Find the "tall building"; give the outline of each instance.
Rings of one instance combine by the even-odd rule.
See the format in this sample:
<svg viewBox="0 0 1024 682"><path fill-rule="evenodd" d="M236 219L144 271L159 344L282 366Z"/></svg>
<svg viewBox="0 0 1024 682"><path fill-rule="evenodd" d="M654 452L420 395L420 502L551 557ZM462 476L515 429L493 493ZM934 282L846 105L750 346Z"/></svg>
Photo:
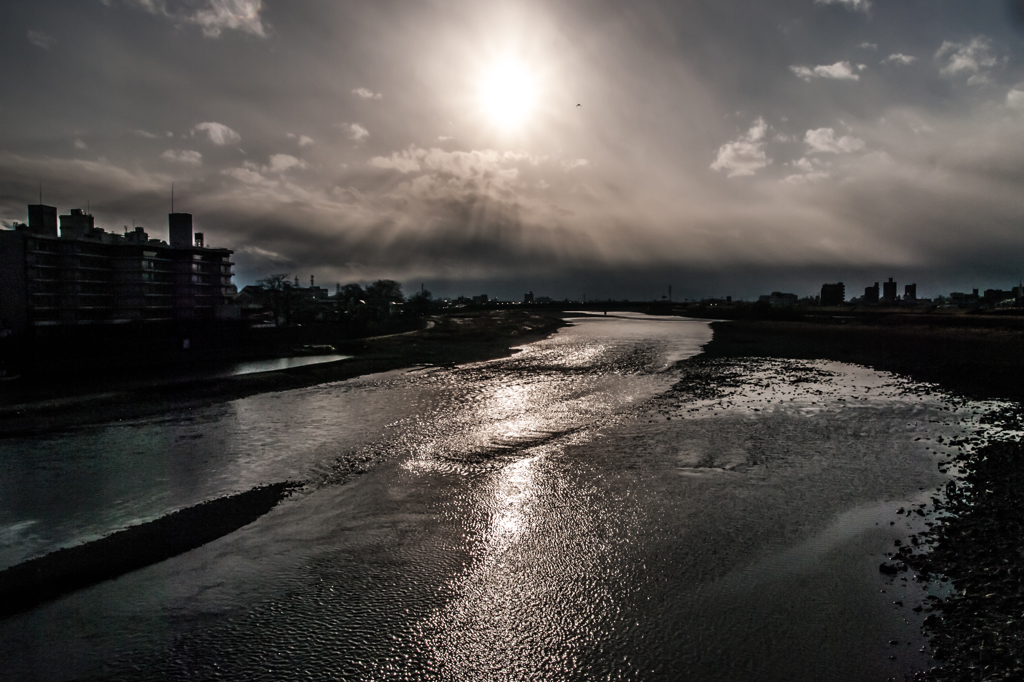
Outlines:
<svg viewBox="0 0 1024 682"><path fill-rule="evenodd" d="M72 209L69 215L64 215L59 217L60 229L60 236L66 239L73 238L81 238L91 233L95 227L93 216L85 213L82 209Z"/></svg>
<svg viewBox="0 0 1024 682"><path fill-rule="evenodd" d="M916 301L917 298L916 293L916 283L905 285L904 301Z"/></svg>
<svg viewBox="0 0 1024 682"><path fill-rule="evenodd" d="M40 204L38 205L28 205L29 224L37 234L49 236L57 236L58 232L57 217L57 208Z"/></svg>
<svg viewBox="0 0 1024 682"><path fill-rule="evenodd" d="M887 282L883 282L883 300L888 303L894 303L897 299L897 284L891 276Z"/></svg>
<svg viewBox="0 0 1024 682"><path fill-rule="evenodd" d="M877 282L872 286L865 288L864 299L864 303L878 303L879 299L879 283Z"/></svg>
<svg viewBox="0 0 1024 682"><path fill-rule="evenodd" d="M201 236L193 243L191 215L179 213L168 216L174 244L150 238L142 226L121 236L95 227L93 217L76 208L61 218L58 236L56 207L37 205L28 207L29 224L17 224L14 230L0 230L0 326L17 334L31 328L74 325L110 325L137 322L216 319L232 316L231 298L235 293L230 249L208 248L201 245Z"/></svg>
<svg viewBox="0 0 1024 682"><path fill-rule="evenodd" d="M845 302L845 286L843 282L839 282L834 284L823 284L821 289L820 300L820 305L825 306L835 306L840 305Z"/></svg>

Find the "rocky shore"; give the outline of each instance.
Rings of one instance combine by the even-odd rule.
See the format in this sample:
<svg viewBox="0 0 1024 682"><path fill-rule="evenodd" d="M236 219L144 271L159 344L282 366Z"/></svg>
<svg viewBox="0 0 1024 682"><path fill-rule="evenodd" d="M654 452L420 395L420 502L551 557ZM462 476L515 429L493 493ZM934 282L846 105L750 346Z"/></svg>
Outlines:
<svg viewBox="0 0 1024 682"><path fill-rule="evenodd" d="M950 445L958 452L939 466L953 475L949 483L931 497L931 503L900 512L927 517L929 529L914 536L909 544L894 547L890 560L879 567L884 574L938 585L945 597L933 596L916 609L928 612L923 624L936 665L915 675L920 682L1024 679L1024 448L1020 435L1024 430L1024 411L1019 404L1024 397L1024 360L1020 352L1024 332L1002 328L956 328L922 325L742 321L713 323L715 338L706 348L707 358L761 357L834 360L863 365L941 386L955 401L957 396L980 400L1013 401L990 412L986 419L996 429Z"/></svg>
<svg viewBox="0 0 1024 682"><path fill-rule="evenodd" d="M924 681L991 680L1024 680L1024 516L1021 512L1021 491L1024 486L1024 446L1019 442L994 442L955 457L952 463L964 473L946 486L945 495L932 501L938 524L914 537L911 545L900 546L894 554L893 570L912 569L917 580L947 580L953 589L948 597L934 600L924 624L931 643L931 654L940 664L917 677Z"/></svg>

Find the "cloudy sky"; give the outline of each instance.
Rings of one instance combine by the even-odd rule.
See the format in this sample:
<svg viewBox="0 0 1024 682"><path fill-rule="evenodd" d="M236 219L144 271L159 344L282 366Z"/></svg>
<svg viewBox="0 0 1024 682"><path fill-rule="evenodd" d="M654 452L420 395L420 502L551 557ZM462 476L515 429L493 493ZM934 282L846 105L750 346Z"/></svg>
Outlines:
<svg viewBox="0 0 1024 682"><path fill-rule="evenodd" d="M238 285L286 271L328 285L387 277L446 296L481 293L519 299L526 290L559 297L660 296L671 283L676 297L750 296L776 289L813 294L823 281L844 281L851 296L876 280L916 281L923 296L976 287L1010 287L1024 274L1024 29L1014 3L998 0L521 0L516 2L455 0L4 0L0 10L0 220L23 221L42 181L45 203L66 210L89 205L99 225L114 232L137 223L164 239L173 181L177 210L190 212L208 244L235 249Z"/></svg>

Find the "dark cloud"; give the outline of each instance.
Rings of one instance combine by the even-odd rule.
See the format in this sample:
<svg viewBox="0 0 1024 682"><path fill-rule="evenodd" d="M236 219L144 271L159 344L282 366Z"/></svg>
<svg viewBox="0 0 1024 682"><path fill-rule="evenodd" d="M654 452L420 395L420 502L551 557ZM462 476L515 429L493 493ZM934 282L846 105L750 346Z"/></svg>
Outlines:
<svg viewBox="0 0 1024 682"><path fill-rule="evenodd" d="M156 236L164 235L172 181L178 209L192 211L208 242L236 249L240 285L285 270L318 275L318 281L409 279L457 294L459 286L510 296L534 282L549 295L643 295L674 283L675 291L701 295L750 295L772 287L812 292L816 281L913 276L922 287L1004 286L1016 270L1024 208L1017 196L1024 169L1024 51L1015 3L818 1L680 3L663 1L379 3L264 0L39 0L0 8L0 89L0 219L21 221L42 180L46 199L64 211L87 203L107 230L141 222ZM534 103L527 120L512 128L490 115L478 96L488 75L510 59L522 66Z"/></svg>

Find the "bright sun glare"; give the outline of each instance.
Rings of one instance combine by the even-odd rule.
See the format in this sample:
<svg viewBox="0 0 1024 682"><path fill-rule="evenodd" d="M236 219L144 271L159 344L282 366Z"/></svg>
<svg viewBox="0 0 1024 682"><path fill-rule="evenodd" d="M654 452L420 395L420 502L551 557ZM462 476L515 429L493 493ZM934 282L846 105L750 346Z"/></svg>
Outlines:
<svg viewBox="0 0 1024 682"><path fill-rule="evenodd" d="M536 94L534 84L523 65L515 60L507 60L498 64L486 74L483 80L480 94L483 107L490 119L501 128L509 129L522 126L534 106Z"/></svg>

